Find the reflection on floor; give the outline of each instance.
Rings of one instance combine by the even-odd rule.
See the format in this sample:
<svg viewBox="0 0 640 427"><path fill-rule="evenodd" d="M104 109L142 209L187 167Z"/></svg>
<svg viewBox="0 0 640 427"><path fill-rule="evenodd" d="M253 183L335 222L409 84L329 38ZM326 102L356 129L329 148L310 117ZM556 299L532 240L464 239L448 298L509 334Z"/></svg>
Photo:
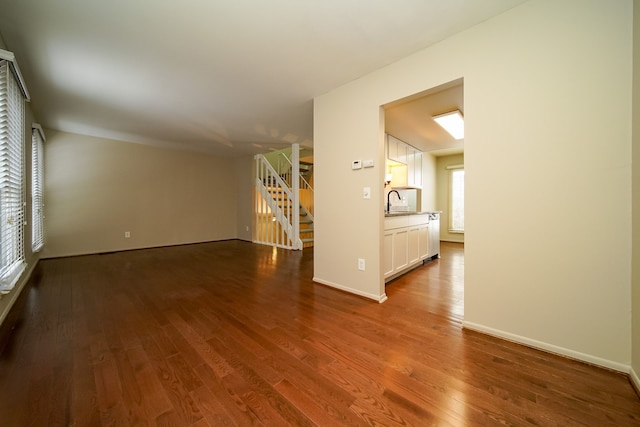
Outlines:
<svg viewBox="0 0 640 427"><path fill-rule="evenodd" d="M399 300L404 300L412 306L421 306L430 313L447 317L454 321L461 323L464 315L464 245L460 243L441 242L441 258L431 261L386 284L386 295L395 302Z"/></svg>

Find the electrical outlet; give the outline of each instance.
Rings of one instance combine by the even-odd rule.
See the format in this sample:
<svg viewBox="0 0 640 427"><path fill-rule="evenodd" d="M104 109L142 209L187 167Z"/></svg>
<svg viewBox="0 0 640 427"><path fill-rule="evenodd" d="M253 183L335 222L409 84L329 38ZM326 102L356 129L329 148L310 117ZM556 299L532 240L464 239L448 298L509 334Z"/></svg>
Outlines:
<svg viewBox="0 0 640 427"><path fill-rule="evenodd" d="M129 231L125 231L124 236L126 238L130 238L131 236Z"/></svg>
<svg viewBox="0 0 640 427"><path fill-rule="evenodd" d="M365 269L365 260L361 258L359 258L358 261L358 270L364 271Z"/></svg>

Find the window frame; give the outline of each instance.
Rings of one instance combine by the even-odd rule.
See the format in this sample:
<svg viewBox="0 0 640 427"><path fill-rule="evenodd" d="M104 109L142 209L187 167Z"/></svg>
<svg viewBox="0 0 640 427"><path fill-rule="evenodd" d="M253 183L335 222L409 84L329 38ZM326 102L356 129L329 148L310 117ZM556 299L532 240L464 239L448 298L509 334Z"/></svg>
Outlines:
<svg viewBox="0 0 640 427"><path fill-rule="evenodd" d="M38 123L32 124L31 171L32 218L31 224L32 236L32 253L40 251L44 245L44 196L43 192L44 188L44 143L46 139L43 129Z"/></svg>
<svg viewBox="0 0 640 427"><path fill-rule="evenodd" d="M13 53L0 49L0 127L2 131L0 135L0 296L9 293L18 281L26 268L24 245L25 211L26 211L25 194L26 181L25 160L26 143L25 138L25 104L30 98L23 79Z"/></svg>
<svg viewBox="0 0 640 427"><path fill-rule="evenodd" d="M456 165L447 167L449 170L449 214L448 229L449 233L455 233L464 234L464 181L465 177L464 172L464 165ZM455 194L456 190L454 187L456 184L454 174L458 173L462 172L462 207L461 205L462 213L462 228L456 222L456 215L453 214L458 207L454 206L456 199Z"/></svg>

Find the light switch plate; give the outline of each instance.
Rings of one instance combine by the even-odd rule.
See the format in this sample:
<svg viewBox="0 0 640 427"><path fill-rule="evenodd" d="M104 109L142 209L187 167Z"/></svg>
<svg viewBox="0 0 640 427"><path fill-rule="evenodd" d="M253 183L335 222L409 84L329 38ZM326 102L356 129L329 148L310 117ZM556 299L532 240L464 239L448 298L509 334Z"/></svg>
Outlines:
<svg viewBox="0 0 640 427"><path fill-rule="evenodd" d="M369 187L364 187L363 190L363 199L370 199L371 197L371 188Z"/></svg>
<svg viewBox="0 0 640 427"><path fill-rule="evenodd" d="M373 167L374 165L374 160L370 159L368 160L364 160L363 162L363 166L366 168Z"/></svg>

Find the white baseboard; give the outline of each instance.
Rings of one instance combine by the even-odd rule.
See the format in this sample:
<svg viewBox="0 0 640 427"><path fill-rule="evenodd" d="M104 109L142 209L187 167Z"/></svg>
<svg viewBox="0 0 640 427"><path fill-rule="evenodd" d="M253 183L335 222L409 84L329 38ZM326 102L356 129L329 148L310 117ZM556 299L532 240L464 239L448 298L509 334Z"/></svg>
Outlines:
<svg viewBox="0 0 640 427"><path fill-rule="evenodd" d="M25 285L31 277L33 271L39 260L37 260L30 265L28 264L26 269L23 274L21 278L10 292L2 297L0 300L0 325L2 324L21 293Z"/></svg>
<svg viewBox="0 0 640 427"><path fill-rule="evenodd" d="M560 355L602 367L626 374L630 374L631 370L631 366L612 361L595 356L579 352L536 340L492 328L471 322L463 321L463 328L469 329L531 347L548 352Z"/></svg>
<svg viewBox="0 0 640 427"><path fill-rule="evenodd" d="M633 368L630 368L629 375L630 379L633 384L638 395L640 395L640 379L637 374Z"/></svg>
<svg viewBox="0 0 640 427"><path fill-rule="evenodd" d="M350 293L364 297L370 299L377 301L378 303L382 303L387 300L386 292L381 295L376 295L364 292L351 288L346 287L332 282L317 278L318 277L313 277L313 281L318 283Z"/></svg>

